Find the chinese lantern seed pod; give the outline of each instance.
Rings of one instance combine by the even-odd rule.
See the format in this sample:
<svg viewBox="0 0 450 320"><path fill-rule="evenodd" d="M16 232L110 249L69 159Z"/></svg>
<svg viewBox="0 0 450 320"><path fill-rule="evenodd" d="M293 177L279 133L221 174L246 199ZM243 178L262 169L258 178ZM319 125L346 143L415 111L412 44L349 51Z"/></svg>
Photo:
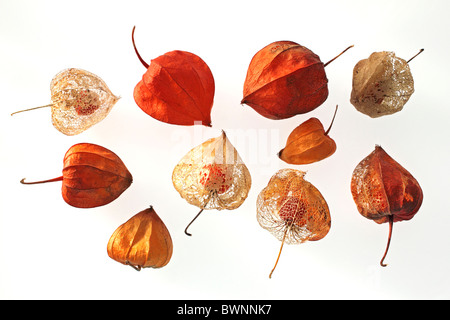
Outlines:
<svg viewBox="0 0 450 320"><path fill-rule="evenodd" d="M110 258L125 265L128 265L138 271L142 268L161 268L168 264L171 258L173 251L173 243L169 231L164 223L154 210L152 206L135 215L126 222L117 228L108 241L107 252Z"/></svg>
<svg viewBox="0 0 450 320"><path fill-rule="evenodd" d="M278 41L268 45L256 53L250 63L244 84L242 104L246 104L263 116L275 120L288 118L311 111L320 106L328 98L328 82L324 67L353 46L349 47L335 58L324 64L317 55L307 48L291 41Z"/></svg>
<svg viewBox="0 0 450 320"><path fill-rule="evenodd" d="M79 208L91 208L105 205L111 202L120 196L132 183L132 176L120 158L113 152L101 146L87 143L81 143L73 146L67 151L64 157L63 164L62 176L52 179L33 182L25 182L25 179L20 180L22 184L33 184L62 181L62 195L65 202L72 206Z"/></svg>
<svg viewBox="0 0 450 320"><path fill-rule="evenodd" d="M109 113L119 98L112 93L104 81L96 75L81 69L71 68L59 72L52 80L50 86L52 103L44 106L19 111L11 114L47 107L51 107L52 121L53 126L59 131L66 135L77 135L103 120Z"/></svg>
<svg viewBox="0 0 450 320"><path fill-rule="evenodd" d="M394 223L412 219L419 209L423 200L423 192L417 180L405 169L385 152L380 146L376 146L374 151L365 158L357 165L352 174L351 187L352 195L358 210L361 215L380 224L389 222L389 232L388 241L384 255L379 264L384 267L384 260L388 251Z"/></svg>
<svg viewBox="0 0 450 320"><path fill-rule="evenodd" d="M215 209L220 210L225 209L232 210L238 208L246 199L251 186L251 177L249 172L242 160L237 151L228 139L223 130L222 134L218 137L207 140L187 153L175 167L172 176L172 180L174 187L187 202L200 208L200 211L188 225L185 231L185 235L192 235L187 231L189 227L204 210L210 210Z"/></svg>
<svg viewBox="0 0 450 320"><path fill-rule="evenodd" d="M282 169L275 173L271 178L268 184L259 194L257 200L257 219L261 227L267 230L277 238L281 243L281 245L276 262L269 276L269 279L277 266L284 244L298 244L308 241L316 241L321 239L327 235L331 226L331 219L328 206L325 200L317 188L304 179L305 172L293 169Z"/></svg>
<svg viewBox="0 0 450 320"><path fill-rule="evenodd" d="M414 57L406 61L398 57L392 52L375 52L370 55L368 59L363 59L356 64L353 71L352 89L350 101L358 111L371 117L375 118L396 113L402 110L404 106L414 92L414 83L410 68L408 63L419 54L424 51L421 49Z"/></svg>
<svg viewBox="0 0 450 320"><path fill-rule="evenodd" d="M137 84L134 90L134 99L137 105L146 113L155 119L166 123L178 125L193 125L199 123L206 126L211 126L211 111L213 104L215 89L214 79L211 71L208 66L201 58L194 54L189 52L177 50L166 53L154 59L148 65L142 58L136 48L134 40L134 34L135 28L133 28L132 35L132 40L135 51L140 61L147 70L143 76L141 81Z"/></svg>
<svg viewBox="0 0 450 320"><path fill-rule="evenodd" d="M311 118L301 124L292 131L287 140L286 145L278 154L279 158L289 164L310 164L324 159L335 153L336 149L336 142L328 135L334 122L338 107L336 106L335 112L329 128L325 131L321 122L316 118Z"/></svg>

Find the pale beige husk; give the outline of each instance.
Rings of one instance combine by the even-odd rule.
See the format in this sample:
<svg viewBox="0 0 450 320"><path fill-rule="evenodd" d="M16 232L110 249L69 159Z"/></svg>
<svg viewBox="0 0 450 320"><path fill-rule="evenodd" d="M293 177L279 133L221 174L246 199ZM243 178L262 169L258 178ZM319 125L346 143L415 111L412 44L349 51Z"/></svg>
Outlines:
<svg viewBox="0 0 450 320"><path fill-rule="evenodd" d="M112 93L104 81L96 75L84 70L74 68L70 68L62 71L53 78L50 85L52 104L52 123L57 130L67 135L76 135L84 131L102 120L108 115L112 108L119 98ZM75 110L88 108L94 105L95 111L90 114L80 114Z"/></svg>
<svg viewBox="0 0 450 320"><path fill-rule="evenodd" d="M219 137L210 139L188 152L175 167L172 176L172 181L175 188L184 199L189 203L203 209L226 209L230 210L238 208L247 198L251 185L251 176L249 171L237 151L228 139L224 131ZM201 178L206 166L216 164L223 174L223 180L216 182L212 181L207 187L203 184ZM220 192L220 185L227 185L226 192Z"/></svg>
<svg viewBox="0 0 450 320"><path fill-rule="evenodd" d="M408 63L404 60L398 57L392 52L384 52L373 52L368 59L363 59L356 64L353 71L353 79L351 96L350 100L357 110L373 118L379 117L392 114L401 111L408 100L414 91L414 81Z"/></svg>

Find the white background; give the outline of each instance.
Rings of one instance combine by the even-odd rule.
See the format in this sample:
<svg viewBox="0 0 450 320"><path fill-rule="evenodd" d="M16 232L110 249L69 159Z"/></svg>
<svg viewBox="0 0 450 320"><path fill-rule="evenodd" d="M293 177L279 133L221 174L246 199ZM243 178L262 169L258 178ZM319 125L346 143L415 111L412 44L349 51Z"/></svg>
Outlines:
<svg viewBox="0 0 450 320"><path fill-rule="evenodd" d="M0 166L2 173L0 200L0 298L6 299L450 299L450 284L449 139L449 1L282 1L45 1L1 0L0 5L0 77L1 103ZM249 62L255 53L267 44L278 40L291 40L310 48L326 62L350 45L356 45L326 68L330 92L326 103L310 113L279 121L265 119L248 106L240 105L243 84ZM141 54L147 61L174 49L189 51L200 56L212 69L216 86L211 128L174 126L159 122L142 112L133 100L133 90L145 71L135 54L131 41L131 29L136 25L135 41ZM187 237L182 231L199 210L182 199L172 186L171 177L173 168L185 153L208 138L218 136L221 129L225 130L251 172L253 184L246 202L234 211L205 211L191 228L192 237ZM327 200L332 215L332 227L328 235L320 241L285 247L272 280L268 277L281 243L257 224L255 204L257 196L278 169L288 167L307 171L306 179L315 185ZM375 148L378 143L418 180L424 192L424 203L413 220L395 224L386 269L378 265L387 243L388 224L380 225L361 217L350 194L350 179L354 167ZM107 206L90 209L77 209L66 204L61 197L60 183L26 186L19 183L19 179L39 180L61 176L63 156L69 147L81 141L100 144L119 155L133 175L135 181L119 198ZM50 103L49 82L58 71L70 67L82 68L99 75L120 99L106 119L80 135L67 137L52 127L49 108L10 116L13 111ZM402 111L394 115L373 119L358 112L349 102L353 65L376 51L392 51L407 60L422 48L426 50L410 64L415 82L415 92ZM107 240L118 226L149 205L153 206L170 231L174 244L173 260L163 269L146 269L138 272L109 258L106 251ZM340 108L330 134L339 147L331 158L306 166L289 166L275 156L296 126L313 116L319 118L327 128L337 103Z"/></svg>

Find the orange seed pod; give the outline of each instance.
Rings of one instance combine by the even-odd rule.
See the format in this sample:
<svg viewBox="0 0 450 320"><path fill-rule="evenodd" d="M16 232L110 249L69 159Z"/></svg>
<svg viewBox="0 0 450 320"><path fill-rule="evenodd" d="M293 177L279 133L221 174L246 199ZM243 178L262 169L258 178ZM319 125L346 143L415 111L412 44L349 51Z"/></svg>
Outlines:
<svg viewBox="0 0 450 320"><path fill-rule="evenodd" d="M387 246L384 255L379 264L385 268L384 260L388 251L394 222L411 220L418 211L423 201L423 192L417 180L403 167L391 157L379 146L375 146L375 150L361 161L353 171L351 183L351 190L354 201L360 214L366 218L380 224L389 222L389 233Z"/></svg>
<svg viewBox="0 0 450 320"><path fill-rule="evenodd" d="M62 181L62 196L65 202L72 206L79 208L90 208L102 206L108 204L118 198L131 184L134 179L123 162L115 153L110 150L98 145L89 143L80 143L72 146L66 153L63 160L63 165L62 176L47 180L31 182L25 182L25 178L20 181L23 184L35 184Z"/></svg>
<svg viewBox="0 0 450 320"><path fill-rule="evenodd" d="M353 46L349 47L336 57L324 64L316 54L307 48L292 41L276 41L259 50L253 57L249 65L243 89L243 98L240 104L246 104L252 108L261 115L267 118L277 120L284 119L309 112L320 106L328 98L328 80L325 73L325 67L343 53Z"/></svg>
<svg viewBox="0 0 450 320"><path fill-rule="evenodd" d="M173 243L169 231L163 222L154 210L152 206L138 213L116 229L110 238L107 246L107 250L109 257L123 264L128 265L139 271L143 268L151 267L154 268L160 268L168 264L171 258L173 250Z"/></svg>
<svg viewBox="0 0 450 320"><path fill-rule="evenodd" d="M334 121L337 110L337 105L336 110L331 123L327 131L325 132L323 125L317 118L311 118L301 124L292 131L287 140L285 148L278 153L279 158L289 164L310 164L324 159L332 155L336 150L336 144L334 140L328 136L328 134Z"/></svg>
<svg viewBox="0 0 450 320"><path fill-rule="evenodd" d="M141 57L134 43L134 32L135 28L133 28L132 35L132 40L135 51L139 59L147 70L135 87L133 95L136 103L145 113L158 120L167 123L177 125L193 125L197 123L211 127L211 110L213 106L215 90L214 78L208 65L198 56L189 52L178 50L168 52L152 60L150 64L146 63Z"/></svg>

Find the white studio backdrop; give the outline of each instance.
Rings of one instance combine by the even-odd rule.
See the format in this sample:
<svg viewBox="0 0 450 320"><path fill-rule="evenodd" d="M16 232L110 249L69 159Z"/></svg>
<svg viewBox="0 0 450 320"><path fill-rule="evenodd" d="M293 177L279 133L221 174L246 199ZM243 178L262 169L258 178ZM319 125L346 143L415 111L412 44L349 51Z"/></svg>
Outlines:
<svg viewBox="0 0 450 320"><path fill-rule="evenodd" d="M2 1L0 5L0 83L2 102L0 118L0 162L3 173L0 196L0 299L450 299L450 248L448 198L449 164L448 41L449 1L226 1ZM308 47L326 62L350 45L355 46L326 68L330 92L326 103L310 113L279 121L265 119L249 107L241 104L243 83L250 60L256 52L272 41L291 40ZM135 54L131 41L132 26L136 26L135 41L145 61L176 49L196 53L208 64L214 76L216 88L212 117L212 128L175 126L160 122L143 113L133 100L133 90L145 71ZM189 150L209 138L218 136L223 128L252 174L252 187L245 204L233 211L205 211L191 227L192 237L187 237L182 231L199 210L182 199L171 184L172 169ZM296 168L307 172L305 178L319 189L330 206L332 228L323 240L297 245L285 245L277 268L271 280L268 276L281 244L256 222L256 198L274 173L280 168ZM377 143L418 180L424 192L423 206L412 220L395 224L386 269L378 266L387 242L388 224L380 225L361 217L350 193L351 174L356 165L373 150ZM104 146L119 155L133 175L134 182L118 199L106 206L90 209L77 209L66 204L61 197L60 183L26 186L19 183L20 179L41 180L61 175L63 156L69 147L78 142L89 142ZM50 103L50 81L57 72L70 67L82 68L100 76L120 99L106 119L77 136L65 136L52 127L49 108L10 116L15 111ZM426 50L410 64L415 83L415 92L400 113L375 119L360 113L349 103L353 66L375 51L392 51L407 60L422 48ZM144 269L138 272L109 258L106 252L106 245L113 231L132 216L149 206L153 206L170 231L174 244L173 260L163 269ZM277 154L294 128L311 117L317 117L327 128L337 104L339 108L330 136L337 142L337 153L323 161L305 166L288 165L278 159Z"/></svg>

